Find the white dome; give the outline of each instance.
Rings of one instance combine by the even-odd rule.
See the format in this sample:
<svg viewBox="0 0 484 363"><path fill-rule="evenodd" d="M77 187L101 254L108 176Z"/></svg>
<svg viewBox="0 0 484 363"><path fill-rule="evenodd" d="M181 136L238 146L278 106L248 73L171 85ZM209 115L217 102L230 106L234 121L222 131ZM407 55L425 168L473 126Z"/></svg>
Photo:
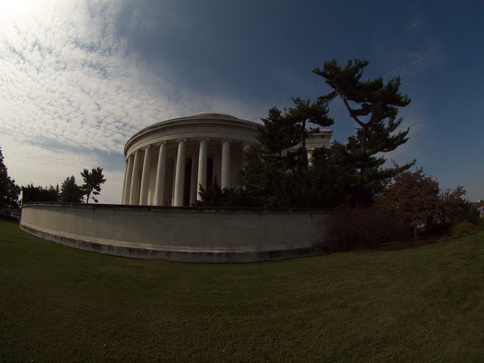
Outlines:
<svg viewBox="0 0 484 363"><path fill-rule="evenodd" d="M189 117L202 117L221 118L226 118L237 119L236 117L226 113L219 112L213 111L209 111L211 112L201 112L190 115Z"/></svg>

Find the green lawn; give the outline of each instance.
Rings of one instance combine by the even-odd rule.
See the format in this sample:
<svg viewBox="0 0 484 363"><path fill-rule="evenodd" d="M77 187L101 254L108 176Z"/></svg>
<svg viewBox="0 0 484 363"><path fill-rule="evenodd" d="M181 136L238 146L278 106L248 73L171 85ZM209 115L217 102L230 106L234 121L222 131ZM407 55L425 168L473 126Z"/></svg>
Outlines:
<svg viewBox="0 0 484 363"><path fill-rule="evenodd" d="M0 221L0 361L67 362L128 361L341 361L397 361L476 362L484 360L484 233L407 250L339 253L325 256L267 263L227 265L189 264L124 259L75 250L36 238L20 230L15 223Z"/></svg>

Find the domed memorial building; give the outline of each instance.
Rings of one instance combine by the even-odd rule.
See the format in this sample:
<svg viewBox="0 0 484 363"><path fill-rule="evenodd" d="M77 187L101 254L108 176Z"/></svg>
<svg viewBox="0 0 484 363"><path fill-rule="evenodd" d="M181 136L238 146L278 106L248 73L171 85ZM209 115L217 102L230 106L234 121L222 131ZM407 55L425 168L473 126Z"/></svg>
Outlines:
<svg viewBox="0 0 484 363"><path fill-rule="evenodd" d="M200 187L207 188L217 180L222 188L237 188L237 175L244 163L244 151L252 147L259 147L256 137L258 123L237 118L228 114L216 112L203 112L184 117L163 121L150 126L142 130L129 139L125 146L126 166L122 199L122 204L137 205L176 206L189 206L199 198ZM320 147L328 147L331 135L331 130L323 130L307 139L307 148L309 152Z"/></svg>
<svg viewBox="0 0 484 363"><path fill-rule="evenodd" d="M126 167L122 197L122 205L101 204L37 203L23 206L21 224L22 229L39 237L69 246L96 252L119 256L148 259L158 259L181 262L210 263L258 262L314 255L323 251L326 242L327 230L325 210L216 208L168 208L173 207L189 206L197 200L200 186L206 188L217 181L221 187L238 188L237 175L244 164L244 149L261 147L256 138L258 124L223 113L206 112L160 122L145 128L129 139L125 146ZM329 146L331 130L322 130L306 139L309 164L313 149Z"/></svg>
<svg viewBox="0 0 484 363"><path fill-rule="evenodd" d="M200 187L206 188L217 180L222 188L237 187L236 176L243 164L243 153L245 149L259 144L255 137L257 124L253 122L239 119L233 116L222 113L204 112L185 117L163 121L150 126L142 130L129 139L125 146L124 153L127 160L123 193L123 204L171 206L189 206L198 199Z"/></svg>

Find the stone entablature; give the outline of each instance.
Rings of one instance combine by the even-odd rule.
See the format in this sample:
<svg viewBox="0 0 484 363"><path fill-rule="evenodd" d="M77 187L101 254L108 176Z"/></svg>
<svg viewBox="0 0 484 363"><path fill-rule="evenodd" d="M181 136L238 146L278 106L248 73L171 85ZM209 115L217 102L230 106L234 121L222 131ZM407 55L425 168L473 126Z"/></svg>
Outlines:
<svg viewBox="0 0 484 363"><path fill-rule="evenodd" d="M125 176L122 197L122 204L168 206L189 206L199 198L200 187L206 188L217 181L222 188L237 188L237 176L244 163L244 150L261 145L256 138L258 124L223 113L213 112L204 112L185 117L163 121L150 126L142 130L129 139L125 146L124 153L126 160ZM323 130L307 138L307 147L309 159L315 148L328 147L331 134L331 130Z"/></svg>

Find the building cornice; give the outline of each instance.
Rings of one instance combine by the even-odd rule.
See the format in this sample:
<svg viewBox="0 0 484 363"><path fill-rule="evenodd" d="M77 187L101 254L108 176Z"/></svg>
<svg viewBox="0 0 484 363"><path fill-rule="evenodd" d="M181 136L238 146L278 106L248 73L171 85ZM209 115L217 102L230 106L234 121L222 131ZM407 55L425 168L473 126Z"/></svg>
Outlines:
<svg viewBox="0 0 484 363"><path fill-rule="evenodd" d="M141 130L133 136L126 142L123 155L127 156L129 151L133 149L137 144L141 144L145 141L151 140L155 143L155 139L159 138L158 142L176 139L182 137L207 137L215 138L222 137L222 133L228 133L232 132L236 133L247 134L243 141L249 141L248 138L252 142L256 142L254 138L259 124L251 121L243 120L227 114L209 112L205 113L196 114L186 117L172 119L159 122L149 126Z"/></svg>

